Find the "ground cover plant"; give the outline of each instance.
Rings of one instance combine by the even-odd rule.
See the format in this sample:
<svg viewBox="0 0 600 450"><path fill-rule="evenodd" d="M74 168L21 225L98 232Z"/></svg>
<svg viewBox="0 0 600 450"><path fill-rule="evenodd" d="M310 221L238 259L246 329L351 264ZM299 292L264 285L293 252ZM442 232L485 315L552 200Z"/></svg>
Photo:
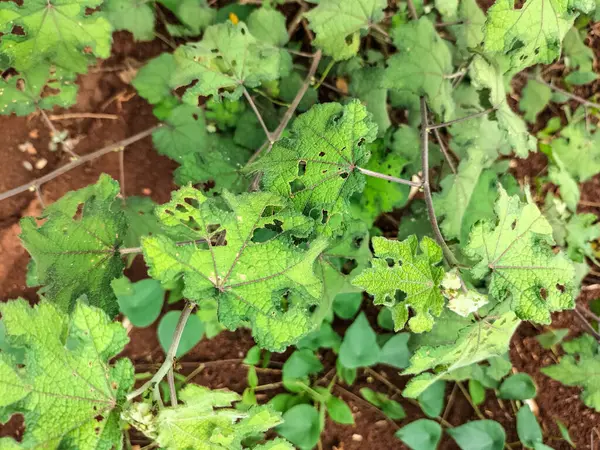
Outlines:
<svg viewBox="0 0 600 450"><path fill-rule="evenodd" d="M22 184L14 183L9 167L0 200L31 199L8 217L0 239L4 255L0 329L0 448L100 448L241 449L459 448L464 450L592 448L600 443L600 318L597 215L600 162L595 44L597 5L589 1L527 0L523 2L335 0L223 1L189 0L26 0L0 2L0 120L8 143L20 139ZM109 130L101 145L93 145L106 122L131 124L119 138ZM90 172L85 182L51 187L82 168ZM226 357L207 359L192 356L212 345ZM22 250L25 257L17 282L10 258ZM93 165L114 155L117 163L108 171ZM209 368L214 370L211 383L200 381Z"/></svg>

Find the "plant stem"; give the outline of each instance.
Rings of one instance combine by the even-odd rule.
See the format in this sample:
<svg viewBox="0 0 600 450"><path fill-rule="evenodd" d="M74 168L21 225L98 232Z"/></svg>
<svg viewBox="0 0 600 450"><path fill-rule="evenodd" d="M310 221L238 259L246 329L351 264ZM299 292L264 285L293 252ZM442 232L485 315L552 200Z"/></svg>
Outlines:
<svg viewBox="0 0 600 450"><path fill-rule="evenodd" d="M589 101L575 94L573 94L544 80L541 78L526 74L526 78L536 81L572 99L577 101L583 105L595 108L600 110L600 104Z"/></svg>
<svg viewBox="0 0 600 450"><path fill-rule="evenodd" d="M583 323L592 335L600 342L600 333L598 333L585 317L579 310L577 307L573 310L578 317Z"/></svg>
<svg viewBox="0 0 600 450"><path fill-rule="evenodd" d="M127 205L126 204L125 178L124 159L124 151L120 151L119 154L119 161L120 183L120 192L123 206Z"/></svg>
<svg viewBox="0 0 600 450"><path fill-rule="evenodd" d="M454 21L444 22L436 23L435 26L436 28L440 28L449 26L465 24L465 25L470 23L469 22L468 20L458 20Z"/></svg>
<svg viewBox="0 0 600 450"><path fill-rule="evenodd" d="M115 114L97 113L64 113L66 114L50 115L49 118L51 121L55 121L86 118L95 119L118 120L119 116Z"/></svg>
<svg viewBox="0 0 600 450"><path fill-rule="evenodd" d="M46 206L44 201L42 195L40 187L36 185L35 188L35 192L42 209L45 209Z"/></svg>
<svg viewBox="0 0 600 450"><path fill-rule="evenodd" d="M259 122L262 127L269 142L273 142L272 136L265 123L263 118L258 109L252 97L249 93L245 87L243 93L259 121Z"/></svg>
<svg viewBox="0 0 600 450"><path fill-rule="evenodd" d="M437 141L444 156L452 172L456 175L457 173L457 169L455 164L450 156L449 152L444 142L441 137L441 135L438 129L437 128L433 130Z"/></svg>
<svg viewBox="0 0 600 450"><path fill-rule="evenodd" d="M173 339L166 355L165 360L158 370L149 381L145 383L139 388L127 395L127 400L132 400L143 393L152 386L157 386L160 382L168 373L172 368L177 350L186 324L191 314L195 307L195 305L187 301L186 304L180 316L173 335Z"/></svg>
<svg viewBox="0 0 600 450"><path fill-rule="evenodd" d="M330 71L333 67L336 61L332 59L331 61L326 67L321 77L317 83L314 87L315 90L318 90L322 83L324 82Z"/></svg>
<svg viewBox="0 0 600 450"><path fill-rule="evenodd" d="M418 20L418 15L413 0L407 0L407 4L409 12L413 20Z"/></svg>
<svg viewBox="0 0 600 450"><path fill-rule="evenodd" d="M460 122L472 119L478 117L483 116L488 114L496 109L496 107L492 107L482 111L471 114L470 115L439 124L429 125L426 127L428 131L434 130L440 128L446 127Z"/></svg>
<svg viewBox="0 0 600 450"><path fill-rule="evenodd" d="M176 388L175 384L173 367L172 364L167 374L167 379L169 387L170 397L170 399L172 407L176 407L178 405Z"/></svg>
<svg viewBox="0 0 600 450"><path fill-rule="evenodd" d="M369 176L386 180L401 184L402 184L414 187L421 187L421 183L395 177L365 169L357 166L356 169L360 172L364 174Z"/></svg>
<svg viewBox="0 0 600 450"><path fill-rule="evenodd" d="M484 420L486 419L484 415L481 412L479 408L472 400L468 392L465 387L464 387L460 381L456 381L456 384L459 388L463 394L465 398L471 406L479 419Z"/></svg>
<svg viewBox="0 0 600 450"><path fill-rule="evenodd" d="M436 240L440 246L448 263L452 266L457 266L458 262L456 258L445 242L439 227L435 213L431 191L429 175L429 139L428 132L430 128L428 125L428 118L426 101L424 97L420 97L421 121L421 156L423 176L423 188L429 219L433 229Z"/></svg>
<svg viewBox="0 0 600 450"><path fill-rule="evenodd" d="M147 137L163 125L157 125L128 138L81 157L45 175L30 182L0 194L0 201L29 190L41 185L85 163L93 160L104 155L117 150L122 151L125 147Z"/></svg>

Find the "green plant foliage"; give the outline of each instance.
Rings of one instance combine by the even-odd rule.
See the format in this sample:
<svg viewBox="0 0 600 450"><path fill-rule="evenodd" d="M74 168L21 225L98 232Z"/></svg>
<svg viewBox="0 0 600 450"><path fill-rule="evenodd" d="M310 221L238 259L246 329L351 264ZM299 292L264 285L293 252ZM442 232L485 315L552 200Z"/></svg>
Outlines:
<svg viewBox="0 0 600 450"><path fill-rule="evenodd" d="M206 0L157 0L173 13L182 24L174 24L166 23L167 31L173 36L180 36L184 37L191 36L197 36L207 27L216 20L217 11L209 7Z"/></svg>
<svg viewBox="0 0 600 450"><path fill-rule="evenodd" d="M88 14L86 8L93 10L102 3L102 0L26 0L20 5L13 2L1 2L0 7L0 33L4 33L0 42L0 68L12 67L21 71L52 64L66 70L81 73L86 72L88 64L93 63L96 57L106 58L110 55L111 41L111 25L102 14L96 11ZM23 33L15 33L15 26L21 27Z"/></svg>
<svg viewBox="0 0 600 450"><path fill-rule="evenodd" d="M313 44L322 49L325 54L330 56L335 60L345 60L357 54L360 44L360 31L366 29L382 20L384 16L383 11L387 6L387 2L383 0L322 0L314 9L304 15L309 19L310 28L317 34Z"/></svg>
<svg viewBox="0 0 600 450"><path fill-rule="evenodd" d="M174 229L186 229L191 238L202 243L181 246L164 236L154 236L143 239L144 256L153 277L167 284L183 275L185 283L184 296L198 303L211 297L219 302L219 321L228 328L233 329L250 322L253 334L259 345L272 350L281 350L313 329L313 324L306 313L307 308L318 301L322 293L322 283L313 273L313 263L326 244L324 240L314 241L307 250L292 246L291 237L307 237L313 227L312 221L289 208L285 200L275 194L258 193L235 196L224 190L223 199L228 205L228 210L219 208L219 199L208 199L200 192L188 186L175 192L170 202L158 208L158 215L164 226ZM287 293L289 305L284 311L281 306Z"/></svg>
<svg viewBox="0 0 600 450"><path fill-rule="evenodd" d="M471 258L480 260L471 271L473 275L480 279L491 274L490 295L498 301L510 301L512 309L520 319L534 321L538 323L550 324L550 312L573 308L574 304L574 268L563 254L554 254L551 246L554 242L552 235L552 228L533 202L522 203L518 196L511 197L500 187L500 195L495 207L497 218L497 224L486 222L477 224L472 230L469 243L465 250Z"/></svg>
<svg viewBox="0 0 600 450"><path fill-rule="evenodd" d="M369 388L361 388L360 392L363 398L373 405L380 409L388 417L393 420L401 420L406 417L406 413L401 404L391 399L386 395L382 393L373 391Z"/></svg>
<svg viewBox="0 0 600 450"><path fill-rule="evenodd" d="M181 163L186 156L196 152L204 145L206 138L206 128L202 109L195 106L184 104L176 106L165 120L165 125L157 130L153 134L153 142L157 151Z"/></svg>
<svg viewBox="0 0 600 450"><path fill-rule="evenodd" d="M124 265L119 250L122 245L127 228L125 217L115 199L120 190L118 184L107 175L102 175L96 184L67 194L58 201L46 208L40 218L47 219L40 227L31 216L21 220L21 240L35 263L35 273L37 281L43 286L39 292L41 296L57 304L65 311L71 311L80 295L86 295L90 304L102 308L109 316L114 317L118 312L118 305L110 284L112 280L121 276Z"/></svg>
<svg viewBox="0 0 600 450"><path fill-rule="evenodd" d="M499 387L499 397L501 398L515 400L524 400L536 397L537 390L536 386L532 378L527 373L517 373L506 378Z"/></svg>
<svg viewBox="0 0 600 450"><path fill-rule="evenodd" d="M204 325L197 315L191 315L186 324L183 330L180 343L177 350L176 357L180 357L186 354L200 342L204 333ZM160 345L165 352L170 348L173 339L174 331L181 315L181 311L170 311L162 317L158 326L157 333Z"/></svg>
<svg viewBox="0 0 600 450"><path fill-rule="evenodd" d="M388 88L406 92L412 96L427 96L429 105L434 112L444 118L450 118L454 111L454 103L452 99L452 86L449 77L454 71L450 49L447 44L441 38L428 18L423 17L415 22L411 22L396 29L392 39L400 52L390 58L384 79L383 86Z"/></svg>
<svg viewBox="0 0 600 450"><path fill-rule="evenodd" d="M542 368L541 371L546 375L568 386L579 386L583 388L582 399L585 404L590 407L600 411L600 379L598 375L600 368L600 360L599 343L590 335L586 334L578 338L564 343L563 348L567 354L561 358L559 364Z"/></svg>
<svg viewBox="0 0 600 450"><path fill-rule="evenodd" d="M522 96L519 105L520 110L524 112L524 118L529 122L534 123L539 112L541 112L546 106L550 100L552 95L552 89L549 87L535 80L529 79L523 89Z"/></svg>
<svg viewBox="0 0 600 450"><path fill-rule="evenodd" d="M432 418L438 417L442 412L444 407L446 382L443 380L438 380L429 386L424 392L419 395L418 400L419 405L424 413L429 417Z"/></svg>
<svg viewBox="0 0 600 450"><path fill-rule="evenodd" d="M408 347L408 341L410 337L410 333L398 333L389 338L381 348L381 351L379 357L379 363L386 364L399 369L403 369L409 365L411 353Z"/></svg>
<svg viewBox="0 0 600 450"><path fill-rule="evenodd" d="M118 323L112 323L105 313L80 301L75 304L71 315L67 315L46 300L31 308L25 300L21 299L0 304L0 310L6 330L7 341L24 349L25 357L23 364L17 365L11 357L1 353L0 358L0 416L7 417L14 413L24 414L26 431L20 448L61 448L68 446L84 449L109 448L122 449L122 439L119 415L121 406L125 403L125 395L134 384L134 368L128 359L121 359L109 363L123 348L128 341L126 330Z"/></svg>
<svg viewBox="0 0 600 450"><path fill-rule="evenodd" d="M517 431L519 439L526 448L532 448L536 450L547 450L552 448L542 444L543 436L541 428L538 423L536 418L528 405L524 405L519 410L516 416L517 420Z"/></svg>
<svg viewBox="0 0 600 450"><path fill-rule="evenodd" d="M565 337L569 334L569 329L551 329L547 332L536 336L536 338L540 344L544 349L549 349L558 344L562 342Z"/></svg>
<svg viewBox="0 0 600 450"><path fill-rule="evenodd" d="M341 399L335 396L331 396L326 403L327 412L332 420L336 422L341 424L352 425L354 424L354 420L352 412L349 406Z"/></svg>
<svg viewBox="0 0 600 450"><path fill-rule="evenodd" d="M600 238L600 224L597 223L598 218L595 214L589 213L583 214L574 214L569 220L566 226L567 237L566 235L567 254L570 259L576 262L583 262L585 257L595 258L594 248L592 243Z"/></svg>
<svg viewBox="0 0 600 450"><path fill-rule="evenodd" d="M115 30L126 30L131 32L135 40L150 40L154 39L154 9L152 3L148 2L125 0L104 0L103 5L103 11Z"/></svg>
<svg viewBox="0 0 600 450"><path fill-rule="evenodd" d="M347 330L340 348L340 362L346 368L352 369L360 367L367 367L376 364L379 360L379 347L377 343L376 335L369 323L364 313L361 313L354 322Z"/></svg>
<svg viewBox="0 0 600 450"><path fill-rule="evenodd" d="M60 69L51 69L47 66L40 65L6 79L0 77L0 114L5 115L13 113L20 116L29 115L37 109L51 109L55 106L68 107L74 104L76 100L77 88L73 75Z"/></svg>
<svg viewBox="0 0 600 450"><path fill-rule="evenodd" d="M172 96L172 91L170 85L170 80L175 71L175 61L173 55L169 53L162 53L161 55L148 61L144 66L140 68L132 82L138 93L150 103L154 105L159 104Z"/></svg>
<svg viewBox="0 0 600 450"><path fill-rule="evenodd" d="M505 432L501 425L497 422L492 420L480 420L478 421L472 421L458 427L448 429L447 432L457 443L461 450L503 450L506 437Z"/></svg>
<svg viewBox="0 0 600 450"><path fill-rule="evenodd" d="M284 364L282 374L284 382L290 385L295 381L308 377L309 375L318 373L323 369L323 365L317 357L311 350L304 349L302 350L298 350L291 354Z"/></svg>
<svg viewBox="0 0 600 450"><path fill-rule="evenodd" d="M387 107L387 101L388 93L387 89L381 88L385 74L383 67L372 67L368 66L350 73L351 81L349 87L349 93L354 97L360 99L367 109L373 116L374 121L378 127L378 137L384 136L385 132L390 128L391 124Z"/></svg>
<svg viewBox="0 0 600 450"><path fill-rule="evenodd" d="M338 228L349 207L349 198L356 192L361 192L365 185L365 178L355 167L365 165L370 156L367 145L375 139L378 127L371 121L371 116L358 101L353 101L347 105L343 106L337 103L329 103L315 106L295 120L291 129L291 136L278 141L270 152L248 168L253 172L259 171L263 173L262 182L266 190L275 192L290 199L296 208L305 214L315 218L331 228Z"/></svg>
<svg viewBox="0 0 600 450"><path fill-rule="evenodd" d="M225 97L232 99L238 99L246 88L258 87L262 82L275 80L289 72L291 60L288 54L270 44L257 40L243 22L236 24L228 22L209 26L205 32L201 41L184 45L178 48L175 53L176 68L171 79L171 87L185 86L196 80L195 84L187 89L183 97L184 101L196 106L199 96L213 96L218 99L220 89Z"/></svg>
<svg viewBox="0 0 600 450"><path fill-rule="evenodd" d="M247 26L254 37L259 41L269 43L277 47L283 47L288 43L289 39L286 26L286 20L285 16L276 10L267 6L255 10L247 17Z"/></svg>
<svg viewBox="0 0 600 450"><path fill-rule="evenodd" d="M437 422L426 419L419 419L403 427L396 432L396 436L412 450L436 450L442 435L442 428Z"/></svg>
<svg viewBox="0 0 600 450"><path fill-rule="evenodd" d="M301 404L292 407L283 414L283 424L279 425L276 429L278 433L300 449L303 450L310 450L317 444L321 432L321 428L319 414L315 408L306 404Z"/></svg>
<svg viewBox="0 0 600 450"><path fill-rule="evenodd" d="M553 155L557 155L564 164L564 168L577 180L581 182L587 181L594 175L600 171L600 134L596 132L592 133L593 126L589 132L584 121L573 121L560 131L560 137L553 140L551 144Z"/></svg>
<svg viewBox="0 0 600 450"><path fill-rule="evenodd" d="M372 262L372 268L367 269L354 279L353 283L363 288L370 294L374 296L374 304L383 305L391 309L396 332L404 327L407 321L412 331L418 333L431 330L434 322L434 317L439 316L445 303L439 288L445 270L437 265L442 261L442 252L439 246L431 239L427 237L423 238L420 244L414 235L404 241L393 241L378 237L373 238L372 242L376 258ZM396 299L396 291L404 292L406 296L401 302ZM409 321L409 306L414 313ZM388 259L393 261L392 267L388 263Z"/></svg>
<svg viewBox="0 0 600 450"><path fill-rule="evenodd" d="M158 317L162 309L165 292L158 281L151 279L142 280L132 284L128 278L124 277L112 280L111 285L118 301L120 310L135 327L146 327L153 323Z"/></svg>

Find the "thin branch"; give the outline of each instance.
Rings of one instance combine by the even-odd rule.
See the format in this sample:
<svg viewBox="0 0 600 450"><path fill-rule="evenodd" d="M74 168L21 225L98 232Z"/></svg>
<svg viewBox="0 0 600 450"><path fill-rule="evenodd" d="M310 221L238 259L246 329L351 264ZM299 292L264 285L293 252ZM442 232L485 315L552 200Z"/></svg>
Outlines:
<svg viewBox="0 0 600 450"><path fill-rule="evenodd" d="M173 367L172 364L167 374L167 378L169 389L170 395L170 399L172 407L177 407L178 403L177 398L177 394L175 384Z"/></svg>
<svg viewBox="0 0 600 450"><path fill-rule="evenodd" d="M245 87L243 93L259 121L259 122L262 127L269 142L273 142L272 136L265 123L263 118L258 109L252 97L249 93Z"/></svg>
<svg viewBox="0 0 600 450"><path fill-rule="evenodd" d="M436 240L442 249L445 257L449 264L453 266L458 266L458 261L446 243L439 228L433 204L429 176L429 132L427 108L425 97L420 97L421 121L421 156L423 176L423 188L429 219L433 229Z"/></svg>
<svg viewBox="0 0 600 450"><path fill-rule="evenodd" d="M598 333L585 317L579 310L580 309L576 308L573 310L578 317L586 327L593 336L599 341L600 341L600 333Z"/></svg>
<svg viewBox="0 0 600 450"><path fill-rule="evenodd" d="M439 130L437 128L433 130L437 141L444 156L451 170L454 174L457 174L457 169L455 164L451 157L447 148L444 142L441 137Z"/></svg>
<svg viewBox="0 0 600 450"><path fill-rule="evenodd" d="M44 202L40 187L40 186L35 185L37 186L34 187L36 195L38 199L43 210L44 209L46 208L45 202Z"/></svg>
<svg viewBox="0 0 600 450"><path fill-rule="evenodd" d="M577 305L576 308L578 310L585 315L591 319L599 323L600 323L600 317L595 314L591 311L579 305Z"/></svg>
<svg viewBox="0 0 600 450"><path fill-rule="evenodd" d="M123 206L127 205L126 204L126 198L125 181L124 158L124 151L120 151L119 154L119 160L120 182L120 190L121 198Z"/></svg>
<svg viewBox="0 0 600 450"><path fill-rule="evenodd" d="M479 419L484 420L486 419L484 415L481 412L479 408L473 401L470 395L466 389L462 384L460 381L456 381L456 384L459 388L463 394L463 395L472 408Z"/></svg>
<svg viewBox="0 0 600 450"><path fill-rule="evenodd" d="M469 24L469 21L467 20L456 20L458 21L453 21L436 23L435 26L436 28L440 28L450 26L465 24L465 25Z"/></svg>
<svg viewBox="0 0 600 450"><path fill-rule="evenodd" d="M472 119L478 117L486 115L495 110L498 107L492 107L482 111L471 114L467 116L445 122L444 123L429 125L426 127L428 131L434 130L440 128L446 127L460 122Z"/></svg>
<svg viewBox="0 0 600 450"><path fill-rule="evenodd" d="M116 151L122 151L125 147L134 143L150 135L163 125L157 125L128 138L81 157L43 176L25 184L0 194L0 201L30 190L47 182L87 162L91 161L111 152Z"/></svg>
<svg viewBox="0 0 600 450"><path fill-rule="evenodd" d="M60 136L60 132L56 128L48 116L43 109L39 108L38 109L45 123L51 131L52 136L57 138ZM79 155L74 152L70 144L63 141L61 148L75 159L79 159Z"/></svg>
<svg viewBox="0 0 600 450"><path fill-rule="evenodd" d="M118 120L119 116L115 114L97 113L64 113L66 114L52 115L49 116L49 120L54 121L66 120L75 119L87 119L85 118L94 119Z"/></svg>
<svg viewBox="0 0 600 450"><path fill-rule="evenodd" d="M414 3L413 0L407 0L407 4L409 12L413 20L418 20L418 14Z"/></svg>
<svg viewBox="0 0 600 450"><path fill-rule="evenodd" d="M357 170L366 175L373 177L382 179L393 182L410 186L415 187L421 187L422 184L418 182L412 182L414 181L399 178L376 172L360 167L356 167Z"/></svg>
<svg viewBox="0 0 600 450"><path fill-rule="evenodd" d="M577 101L583 105L590 107L597 108L595 109L600 109L600 104L589 101L575 94L573 94L542 79L531 75L525 74L526 78L536 81L572 99Z"/></svg>
<svg viewBox="0 0 600 450"><path fill-rule="evenodd" d="M173 335L173 339L166 355L165 360L153 377L139 388L127 395L127 400L131 400L142 394L152 386L157 386L172 368L177 350L186 324L195 306L194 304L187 302L180 316Z"/></svg>

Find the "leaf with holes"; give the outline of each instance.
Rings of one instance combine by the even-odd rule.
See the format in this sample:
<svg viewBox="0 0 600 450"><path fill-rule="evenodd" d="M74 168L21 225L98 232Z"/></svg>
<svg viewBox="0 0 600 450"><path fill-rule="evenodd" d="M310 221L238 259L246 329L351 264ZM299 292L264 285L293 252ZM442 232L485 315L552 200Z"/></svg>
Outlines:
<svg viewBox="0 0 600 450"><path fill-rule="evenodd" d="M374 305L384 305L391 310L396 332L404 327L407 321L413 332L418 333L431 330L435 316L439 316L444 306L444 299L441 293L440 284L444 276L444 269L438 266L442 259L442 252L439 246L430 238L424 237L419 244L415 235L403 241L394 241L379 237L374 237L372 241L375 257L372 261L372 267L365 270L353 280L353 284L366 290L369 294L374 296ZM399 302L396 296L397 291L403 292L406 296ZM409 308L413 311L414 315L409 319ZM387 260L391 261L391 267Z"/></svg>
<svg viewBox="0 0 600 450"><path fill-rule="evenodd" d="M170 10L182 24L165 23L168 33L175 37L198 36L208 26L214 22L217 13L216 9L210 8L206 0L157 0L164 6Z"/></svg>
<svg viewBox="0 0 600 450"><path fill-rule="evenodd" d="M15 413L24 414L26 430L20 448L36 448L121 449L123 441L119 415L121 406L126 402L125 396L134 383L134 368L128 359L121 359L108 363L111 359L121 352L128 341L126 330L118 323L111 323L109 319L101 310L87 305L82 301L77 302L71 315L66 314L45 300L31 308L25 300L20 299L1 304L0 308L8 339L23 348L26 356L23 364L17 365L7 354L0 354L0 415Z"/></svg>
<svg viewBox="0 0 600 450"><path fill-rule="evenodd" d="M155 36L154 31L154 8L150 2L123 0L104 0L102 9L115 30L126 30L131 32L135 40L142 41L152 40Z"/></svg>
<svg viewBox="0 0 600 450"><path fill-rule="evenodd" d="M387 2L383 0L321 0L317 6L305 15L308 19L310 27L316 34L314 45L322 49L325 54L338 61L347 59L357 54L360 44L360 31L380 22L384 17L383 9L387 8Z"/></svg>
<svg viewBox="0 0 600 450"><path fill-rule="evenodd" d="M322 283L313 273L313 263L328 243L320 238L306 246L294 245L293 238L306 238L313 230L313 221L290 208L286 200L275 194L262 192L236 196L224 190L221 198L207 199L201 192L190 187L185 187L174 193L171 202L157 208L159 218L165 227L175 230L184 230L196 240L190 245L178 245L166 236L146 237L142 242L145 259L152 277L168 284L183 276L185 286L183 294L186 298L198 302L211 298L218 300L218 315L220 323L232 330L245 325L251 325L253 335L260 346L280 352L314 328L307 308L318 303L322 293Z"/></svg>
<svg viewBox="0 0 600 450"><path fill-rule="evenodd" d="M454 107L452 92L451 76L454 72L451 53L448 44L441 39L429 18L422 17L418 21L414 21L396 28L393 37L394 43L399 51L389 59L383 82L384 87L404 92L415 97L425 95L432 110L443 118L449 118L453 115Z"/></svg>
<svg viewBox="0 0 600 450"><path fill-rule="evenodd" d="M194 85L188 88L183 97L186 102L197 106L198 96L213 96L217 99L221 94L231 99L237 99L242 95L244 88L256 87L264 82L278 79L281 76L287 75L291 66L291 59L288 54L270 44L257 40L250 32L245 24L241 22L235 25L229 22L208 26L201 41L184 45L178 48L174 54L177 68L172 77L171 87L181 87L196 81Z"/></svg>
<svg viewBox="0 0 600 450"><path fill-rule="evenodd" d="M3 35L0 41L0 68L13 67L19 71L34 68L41 64L53 64L67 70L79 73L86 72L88 65L94 62L97 57L106 58L110 56L112 28L101 12L94 10L103 2L99 0L24 0L20 5L13 1L0 3L0 31Z"/></svg>
<svg viewBox="0 0 600 450"><path fill-rule="evenodd" d="M115 199L119 191L119 184L106 175L102 175L96 184L67 194L59 200L45 209L41 217L45 222L39 227L33 217L27 217L21 220L21 240L34 261L37 279L43 286L39 293L43 297L57 304L65 311L71 311L77 299L82 295L86 295L90 304L102 308L109 316L114 317L118 312L119 308L110 284L112 280L121 276L124 265L119 251L127 232L126 219Z"/></svg>
<svg viewBox="0 0 600 450"><path fill-rule="evenodd" d="M265 189L289 198L297 209L321 222L334 235L349 211L349 199L354 193L362 191L365 185L365 178L356 168L367 163L370 156L367 144L376 139L377 129L365 107L355 100L344 106L334 102L314 106L307 112L301 115L294 121L290 137L282 139L275 144L272 151L248 168L252 172L263 172L262 182Z"/></svg>
<svg viewBox="0 0 600 450"><path fill-rule="evenodd" d="M38 109L51 109L55 106L68 107L76 103L77 87L72 74L60 69L51 69L45 65L40 65L27 71L7 78L0 77L0 114L7 115L14 113L20 116L25 116L34 112Z"/></svg>
<svg viewBox="0 0 600 450"><path fill-rule="evenodd" d="M520 319L547 324L551 322L550 312L574 308L574 269L572 264L562 253L554 254L552 247L554 241L552 235L552 227L529 197L527 203L522 203L517 195L510 197L503 188L499 185L500 194L495 206L497 220L496 224L488 222L479 223L472 229L469 242L464 251L468 256L479 261L471 271L476 278L481 279L491 276L489 295L499 301L510 301L512 309Z"/></svg>

